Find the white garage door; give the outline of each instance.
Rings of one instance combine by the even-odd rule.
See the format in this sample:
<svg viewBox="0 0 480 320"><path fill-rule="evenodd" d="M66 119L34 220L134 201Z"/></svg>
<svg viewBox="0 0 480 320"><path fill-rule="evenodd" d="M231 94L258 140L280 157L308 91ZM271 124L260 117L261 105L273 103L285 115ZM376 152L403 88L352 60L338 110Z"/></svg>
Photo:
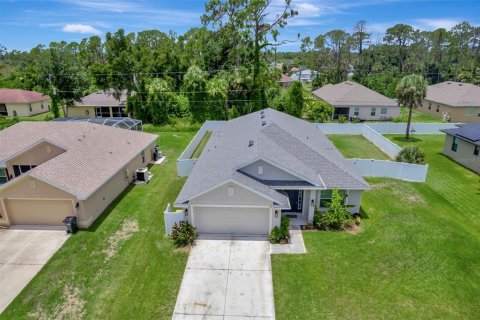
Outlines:
<svg viewBox="0 0 480 320"><path fill-rule="evenodd" d="M73 204L71 200L10 200L6 200L8 213L12 224L22 225L63 225L62 221L67 216L74 215L73 208Z"/></svg>
<svg viewBox="0 0 480 320"><path fill-rule="evenodd" d="M205 207L195 207L193 212L194 224L198 234L222 234L245 235L260 235L264 236L269 234L269 214L270 212L268 208L237 208L233 207L227 208Z"/></svg>

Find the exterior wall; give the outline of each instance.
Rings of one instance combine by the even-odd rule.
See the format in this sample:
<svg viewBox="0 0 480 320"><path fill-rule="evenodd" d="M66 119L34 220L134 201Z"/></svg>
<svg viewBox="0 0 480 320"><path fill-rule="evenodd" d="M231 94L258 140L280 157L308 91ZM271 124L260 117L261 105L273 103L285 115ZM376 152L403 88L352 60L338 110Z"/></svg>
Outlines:
<svg viewBox="0 0 480 320"><path fill-rule="evenodd" d="M272 165L269 163L262 160L259 160L240 169L244 172L259 179L266 180L281 180L298 181L302 181L299 178L282 170L277 167ZM259 175L258 172L258 166L263 166L263 174Z"/></svg>
<svg viewBox="0 0 480 320"><path fill-rule="evenodd" d="M111 203L118 196L125 190L132 181L133 176L136 169L146 166L152 159L152 151L155 144L154 142L145 149L145 163L142 163L141 154L139 154L106 183L101 187L92 195L88 199L83 201L79 201L78 216L78 225L83 228L89 227L103 212ZM125 169L128 169L128 178L125 180Z"/></svg>
<svg viewBox="0 0 480 320"><path fill-rule="evenodd" d="M16 111L16 116L20 116L25 117L32 116L37 114L44 113L49 111L49 107L51 104L51 99L41 101L33 102L29 104L17 104L7 103L6 105L8 116L15 116L13 111ZM30 106L32 107L32 111L29 110ZM43 103L43 108L41 107Z"/></svg>
<svg viewBox="0 0 480 320"><path fill-rule="evenodd" d="M0 224L6 225L10 225L11 221L8 217L8 207L5 205L9 198L14 199L44 199L71 200L73 205L76 201L76 197L66 192L41 181L33 178L26 177L13 184L6 189L0 192L0 206L2 206L1 213L3 210L2 219L0 219ZM35 185L35 188L31 187Z"/></svg>
<svg viewBox="0 0 480 320"><path fill-rule="evenodd" d="M96 117L95 116L95 108L93 107L80 107L72 106L67 108L67 117L92 118Z"/></svg>
<svg viewBox="0 0 480 320"><path fill-rule="evenodd" d="M456 122L460 123L471 122L480 122L480 117L477 116L480 112L480 106L473 107L473 115L467 117L467 107L454 107L427 100L424 100L421 106L417 110L431 115L437 117L441 119L443 118L443 113L446 112L450 115L450 122ZM429 106L431 103L431 108L429 111ZM437 106L439 107L438 109L439 111L437 113Z"/></svg>
<svg viewBox="0 0 480 320"><path fill-rule="evenodd" d="M474 155L475 145L464 140L458 138L458 146L456 152L452 151L451 148L453 140L453 136L447 134L446 136L443 153L455 161L464 166L480 174L480 155L478 156Z"/></svg>
<svg viewBox="0 0 480 320"><path fill-rule="evenodd" d="M361 202L362 190L347 190L348 195L346 199L346 204L354 205L354 207L348 208L348 212L349 210L352 214L355 213L359 213L360 209ZM319 207L320 201L320 194L321 190L317 190L316 193L315 198L316 208L319 210L325 210L325 208L323 208Z"/></svg>
<svg viewBox="0 0 480 320"><path fill-rule="evenodd" d="M65 152L65 150L47 142L43 142L12 159L7 162L7 168L10 179L14 177L13 165L39 165Z"/></svg>
<svg viewBox="0 0 480 320"><path fill-rule="evenodd" d="M359 113L358 118L364 120L384 120L396 118L400 115L400 107L397 106L393 107L387 107L387 114L382 115L381 110L382 106L350 106L349 113L349 118L355 117L354 113L355 111L355 107L359 107ZM372 107L376 108L376 112L375 116L371 116L371 109Z"/></svg>

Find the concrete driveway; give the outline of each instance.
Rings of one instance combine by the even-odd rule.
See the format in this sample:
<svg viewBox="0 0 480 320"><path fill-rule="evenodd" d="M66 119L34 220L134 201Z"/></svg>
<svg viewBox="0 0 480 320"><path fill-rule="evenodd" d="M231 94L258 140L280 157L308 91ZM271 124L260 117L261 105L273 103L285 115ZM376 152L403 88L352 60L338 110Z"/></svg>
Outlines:
<svg viewBox="0 0 480 320"><path fill-rule="evenodd" d="M202 240L198 240L190 254L172 319L176 320L219 319L231 320L236 319L275 319L269 243L265 241Z"/></svg>
<svg viewBox="0 0 480 320"><path fill-rule="evenodd" d="M61 247L68 237L64 230L41 230L9 229L0 233L0 314L17 295L30 281L57 250Z"/></svg>

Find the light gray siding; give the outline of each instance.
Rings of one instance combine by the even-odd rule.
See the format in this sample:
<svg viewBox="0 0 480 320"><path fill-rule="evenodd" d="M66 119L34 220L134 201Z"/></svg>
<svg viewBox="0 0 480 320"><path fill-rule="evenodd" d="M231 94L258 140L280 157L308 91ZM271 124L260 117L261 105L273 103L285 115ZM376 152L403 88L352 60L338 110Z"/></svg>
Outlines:
<svg viewBox="0 0 480 320"><path fill-rule="evenodd" d="M266 180L280 180L297 181L301 181L301 179L277 167L272 165L269 163L262 160L258 160L253 163L246 166L240 170L250 175L259 179ZM259 165L263 167L263 174L258 174L258 169Z"/></svg>
<svg viewBox="0 0 480 320"><path fill-rule="evenodd" d="M446 135L443 153L455 161L464 166L480 174L480 156L474 155L475 146L474 144L461 139L457 138L458 144L457 151L452 151L453 136L449 135Z"/></svg>

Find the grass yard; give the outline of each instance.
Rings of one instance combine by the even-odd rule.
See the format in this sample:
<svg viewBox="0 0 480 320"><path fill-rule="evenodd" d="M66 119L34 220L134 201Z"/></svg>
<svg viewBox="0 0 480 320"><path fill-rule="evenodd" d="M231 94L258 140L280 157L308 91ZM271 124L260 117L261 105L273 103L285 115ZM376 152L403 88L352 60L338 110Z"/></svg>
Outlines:
<svg viewBox="0 0 480 320"><path fill-rule="evenodd" d="M433 122L439 123L443 122L442 118L438 118L428 114L420 111L422 109L414 109L412 113L412 122L422 123L426 123ZM408 108L404 107L401 108L401 113L400 117L401 121L399 122L407 122L408 118Z"/></svg>
<svg viewBox="0 0 480 320"><path fill-rule="evenodd" d="M163 213L168 202L173 202L185 180L176 177L176 159L189 142L195 133L191 132L160 133L158 144L168 159L161 165L150 168L154 176L149 185L129 187L90 228L73 235L3 313L0 319L23 319L28 318L49 319L170 319L172 314L188 255L186 251L177 251L164 233ZM70 313L62 313L64 308Z"/></svg>
<svg viewBox="0 0 480 320"><path fill-rule="evenodd" d="M389 179L369 179L372 188L362 197L362 208L365 218L362 222L363 231L355 235L336 232L303 232L308 253L304 255L272 255L272 262L275 302L277 319L476 319L480 313L480 226L478 216L480 205L480 177L440 154L443 144L443 136L434 136L416 136L416 143L425 149L430 167L427 184L412 183ZM400 136L388 136L399 145L405 144Z"/></svg>
<svg viewBox="0 0 480 320"><path fill-rule="evenodd" d="M361 135L328 135L328 137L346 158L372 159L385 160L392 160L389 156L367 139Z"/></svg>
<svg viewBox="0 0 480 320"><path fill-rule="evenodd" d="M191 159L198 159L210 138L212 134L212 131L207 131L205 134L197 147L191 157Z"/></svg>

